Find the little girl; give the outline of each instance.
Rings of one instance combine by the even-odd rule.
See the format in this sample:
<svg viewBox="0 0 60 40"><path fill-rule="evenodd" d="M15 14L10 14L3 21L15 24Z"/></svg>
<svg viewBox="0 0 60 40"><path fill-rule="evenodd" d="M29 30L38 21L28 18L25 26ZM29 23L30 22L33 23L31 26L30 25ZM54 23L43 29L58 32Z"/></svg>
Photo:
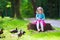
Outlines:
<svg viewBox="0 0 60 40"><path fill-rule="evenodd" d="M36 11L36 18L37 22L36 20L37 23L36 24L38 33L40 30L43 31L44 31L44 26L43 28L45 21L44 23L45 16L43 10L43 8L42 7L38 7ZM39 27L39 23L41 25L41 29Z"/></svg>

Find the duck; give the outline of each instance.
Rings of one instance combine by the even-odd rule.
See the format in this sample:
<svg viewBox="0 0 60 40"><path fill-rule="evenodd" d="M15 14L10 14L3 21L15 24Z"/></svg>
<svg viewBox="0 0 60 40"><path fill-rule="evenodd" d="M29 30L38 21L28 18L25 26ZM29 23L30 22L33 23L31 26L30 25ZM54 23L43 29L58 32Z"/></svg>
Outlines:
<svg viewBox="0 0 60 40"><path fill-rule="evenodd" d="M20 30L19 35L18 33L18 37L20 37L26 33L25 31Z"/></svg>
<svg viewBox="0 0 60 40"><path fill-rule="evenodd" d="M27 32L23 31L23 35Z"/></svg>
<svg viewBox="0 0 60 40"><path fill-rule="evenodd" d="M3 35L1 34L5 35L3 33L3 29L4 31L3 27L0 31L0 35ZM0 36L0 38L5 38L5 36L4 36Z"/></svg>
<svg viewBox="0 0 60 40"><path fill-rule="evenodd" d="M16 29L15 29L9 32L12 33L17 33L18 31L17 27Z"/></svg>
<svg viewBox="0 0 60 40"><path fill-rule="evenodd" d="M0 35L3 34L3 27L0 31Z"/></svg>

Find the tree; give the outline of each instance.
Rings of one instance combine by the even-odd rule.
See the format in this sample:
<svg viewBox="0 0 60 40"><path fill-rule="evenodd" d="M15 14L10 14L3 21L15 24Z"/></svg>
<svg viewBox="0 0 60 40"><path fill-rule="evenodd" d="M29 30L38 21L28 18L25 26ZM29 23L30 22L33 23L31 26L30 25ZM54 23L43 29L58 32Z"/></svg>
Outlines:
<svg viewBox="0 0 60 40"><path fill-rule="evenodd" d="M48 9L49 17L52 18L58 18L59 16L59 4L58 0L51 0L53 1L49 0L48 1Z"/></svg>
<svg viewBox="0 0 60 40"><path fill-rule="evenodd" d="M6 14L2 12L6 9L6 7L8 0L1 0L0 3L0 14L2 17L3 19L4 15L2 14Z"/></svg>
<svg viewBox="0 0 60 40"><path fill-rule="evenodd" d="M36 14L36 3L35 5L36 1L37 0L31 0L31 2L33 6L34 12L34 17Z"/></svg>
<svg viewBox="0 0 60 40"><path fill-rule="evenodd" d="M11 4L12 12L12 17L16 16L16 17L21 19L22 18L20 12L20 0L11 0Z"/></svg>
<svg viewBox="0 0 60 40"><path fill-rule="evenodd" d="M24 17L25 19L25 17L28 18L34 17L33 7L31 1L32 0L21 0L20 3L21 1L20 8L20 12L23 18Z"/></svg>

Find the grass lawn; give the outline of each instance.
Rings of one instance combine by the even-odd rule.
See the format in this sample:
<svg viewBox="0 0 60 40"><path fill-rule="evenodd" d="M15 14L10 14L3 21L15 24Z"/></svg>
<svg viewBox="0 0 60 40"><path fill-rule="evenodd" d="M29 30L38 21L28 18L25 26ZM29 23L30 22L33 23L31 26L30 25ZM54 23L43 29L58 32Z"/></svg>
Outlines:
<svg viewBox="0 0 60 40"><path fill-rule="evenodd" d="M55 30L53 31L40 32L37 32L33 30L27 30L27 23L28 25L29 21L22 20L9 18L10 17L4 17L6 18L1 19L3 18L0 18L0 29L3 28L4 28L4 33L1 35L0 36L3 36L1 37L5 36L5 38L0 38L0 40L60 40L60 28L55 28ZM11 34L9 31L16 28L17 26L18 30L22 29L26 31L25 35L24 35L18 39L17 35L15 34Z"/></svg>

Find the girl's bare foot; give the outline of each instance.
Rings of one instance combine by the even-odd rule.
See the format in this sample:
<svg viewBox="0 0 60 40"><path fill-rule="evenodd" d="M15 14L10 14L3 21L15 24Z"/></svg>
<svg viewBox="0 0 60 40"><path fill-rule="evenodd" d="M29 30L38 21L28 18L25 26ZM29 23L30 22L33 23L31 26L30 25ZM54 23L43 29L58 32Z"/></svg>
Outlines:
<svg viewBox="0 0 60 40"><path fill-rule="evenodd" d="M36 30L39 32L40 32L40 29Z"/></svg>
<svg viewBox="0 0 60 40"><path fill-rule="evenodd" d="M41 31L44 32L44 30Z"/></svg>

